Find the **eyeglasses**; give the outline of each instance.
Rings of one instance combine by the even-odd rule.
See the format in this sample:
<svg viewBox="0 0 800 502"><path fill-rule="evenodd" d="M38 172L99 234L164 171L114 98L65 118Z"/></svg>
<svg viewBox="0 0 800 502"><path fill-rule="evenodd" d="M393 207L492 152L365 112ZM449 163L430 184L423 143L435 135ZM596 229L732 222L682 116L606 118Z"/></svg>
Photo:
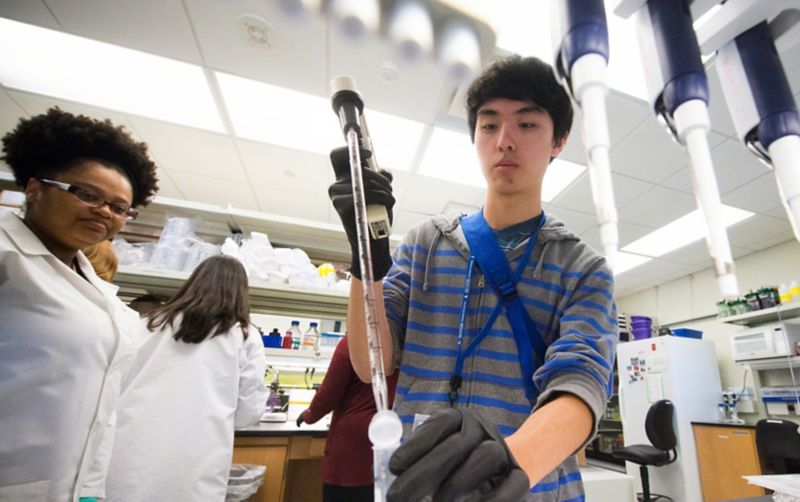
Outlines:
<svg viewBox="0 0 800 502"><path fill-rule="evenodd" d="M79 186L74 184L46 179L38 179L42 183L56 187L72 194L82 202L90 207L99 208L107 204L113 214L120 217L124 217L128 221L136 219L139 215L139 211L123 203L112 202L104 199L99 193L92 189Z"/></svg>

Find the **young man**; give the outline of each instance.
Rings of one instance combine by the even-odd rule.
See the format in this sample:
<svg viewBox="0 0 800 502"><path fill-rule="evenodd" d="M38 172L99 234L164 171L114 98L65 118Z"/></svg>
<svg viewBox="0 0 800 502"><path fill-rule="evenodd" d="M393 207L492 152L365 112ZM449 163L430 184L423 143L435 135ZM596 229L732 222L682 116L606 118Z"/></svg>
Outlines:
<svg viewBox="0 0 800 502"><path fill-rule="evenodd" d="M394 454L389 467L399 475L389 493L389 500L417 500L430 495L436 500L453 500L468 496L488 500L516 500L561 501L582 499L583 489L575 454L594 434L607 398L618 334L611 272L606 261L567 229L556 217L541 210L542 179L549 164L563 149L571 126L572 110L569 98L553 76L551 67L534 58L511 57L493 63L471 86L467 98L470 130L487 184L485 206L475 215L451 218L438 216L411 229L390 259L387 239L371 242L377 290L385 302L378 306L384 362L388 372L400 367L395 407L404 424L405 442ZM351 360L361 379L370 380L361 283L358 267L350 181L346 159L337 151L331 157L338 176L329 193L351 240L354 266L348 317ZM365 177L367 202L392 207L391 176L367 171Z"/></svg>

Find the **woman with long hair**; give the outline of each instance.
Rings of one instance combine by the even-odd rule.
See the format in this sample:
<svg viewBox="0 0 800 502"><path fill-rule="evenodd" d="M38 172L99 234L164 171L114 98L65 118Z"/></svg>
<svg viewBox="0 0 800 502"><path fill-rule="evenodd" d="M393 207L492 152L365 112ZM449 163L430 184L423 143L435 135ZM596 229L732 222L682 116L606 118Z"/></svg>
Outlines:
<svg viewBox="0 0 800 502"><path fill-rule="evenodd" d="M234 429L246 427L257 422L264 410L267 393L264 381L266 366L261 338L250 327L247 274L241 263L232 257L216 256L201 262L173 299L147 314L147 325L150 331L135 359L120 400L115 438L106 485L107 500L114 501L172 500L177 501L224 501L233 449Z"/></svg>
<svg viewBox="0 0 800 502"><path fill-rule="evenodd" d="M61 502L103 496L98 459L113 421L115 402L120 393L120 382L135 353L135 341L143 330L137 314L116 297L117 287L100 279L81 250L112 238L138 213L137 207L145 205L157 189L156 166L148 156L146 144L135 141L126 130L111 123L54 109L23 120L2 138L2 156L25 193L25 216L0 211L0 500L28 500Z"/></svg>

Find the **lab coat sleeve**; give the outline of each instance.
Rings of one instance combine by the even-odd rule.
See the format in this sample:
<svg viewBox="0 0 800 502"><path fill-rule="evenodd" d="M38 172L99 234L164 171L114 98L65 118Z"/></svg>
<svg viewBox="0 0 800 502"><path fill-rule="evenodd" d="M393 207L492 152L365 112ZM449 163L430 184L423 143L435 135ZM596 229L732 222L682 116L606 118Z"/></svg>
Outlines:
<svg viewBox="0 0 800 502"><path fill-rule="evenodd" d="M79 493L79 498L90 497L101 499L105 499L105 484L110 460L113 447L116 428L116 410L112 411L104 432L102 440L94 457L92 463L81 487Z"/></svg>
<svg viewBox="0 0 800 502"><path fill-rule="evenodd" d="M265 409L267 396L267 391L264 381L266 369L266 362L262 342L257 332L251 330L240 351L240 358L239 390L237 406L235 417L235 428L240 429L250 426L258 422Z"/></svg>

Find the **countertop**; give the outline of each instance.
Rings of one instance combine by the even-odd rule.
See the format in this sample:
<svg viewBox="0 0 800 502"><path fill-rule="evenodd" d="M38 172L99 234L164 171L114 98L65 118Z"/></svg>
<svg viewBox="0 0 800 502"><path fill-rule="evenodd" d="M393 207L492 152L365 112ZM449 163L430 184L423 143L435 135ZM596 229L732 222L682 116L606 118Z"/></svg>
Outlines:
<svg viewBox="0 0 800 502"><path fill-rule="evenodd" d="M235 437L272 436L282 436L309 435L319 437L326 437L329 424L327 417L311 425L304 423L298 428L294 420L283 422L261 422L248 428L235 431Z"/></svg>
<svg viewBox="0 0 800 502"><path fill-rule="evenodd" d="M749 424L738 424L726 422L718 421L720 422L712 421L691 421L691 425L700 425L713 426L724 427L741 428L745 428L754 429L756 426Z"/></svg>

